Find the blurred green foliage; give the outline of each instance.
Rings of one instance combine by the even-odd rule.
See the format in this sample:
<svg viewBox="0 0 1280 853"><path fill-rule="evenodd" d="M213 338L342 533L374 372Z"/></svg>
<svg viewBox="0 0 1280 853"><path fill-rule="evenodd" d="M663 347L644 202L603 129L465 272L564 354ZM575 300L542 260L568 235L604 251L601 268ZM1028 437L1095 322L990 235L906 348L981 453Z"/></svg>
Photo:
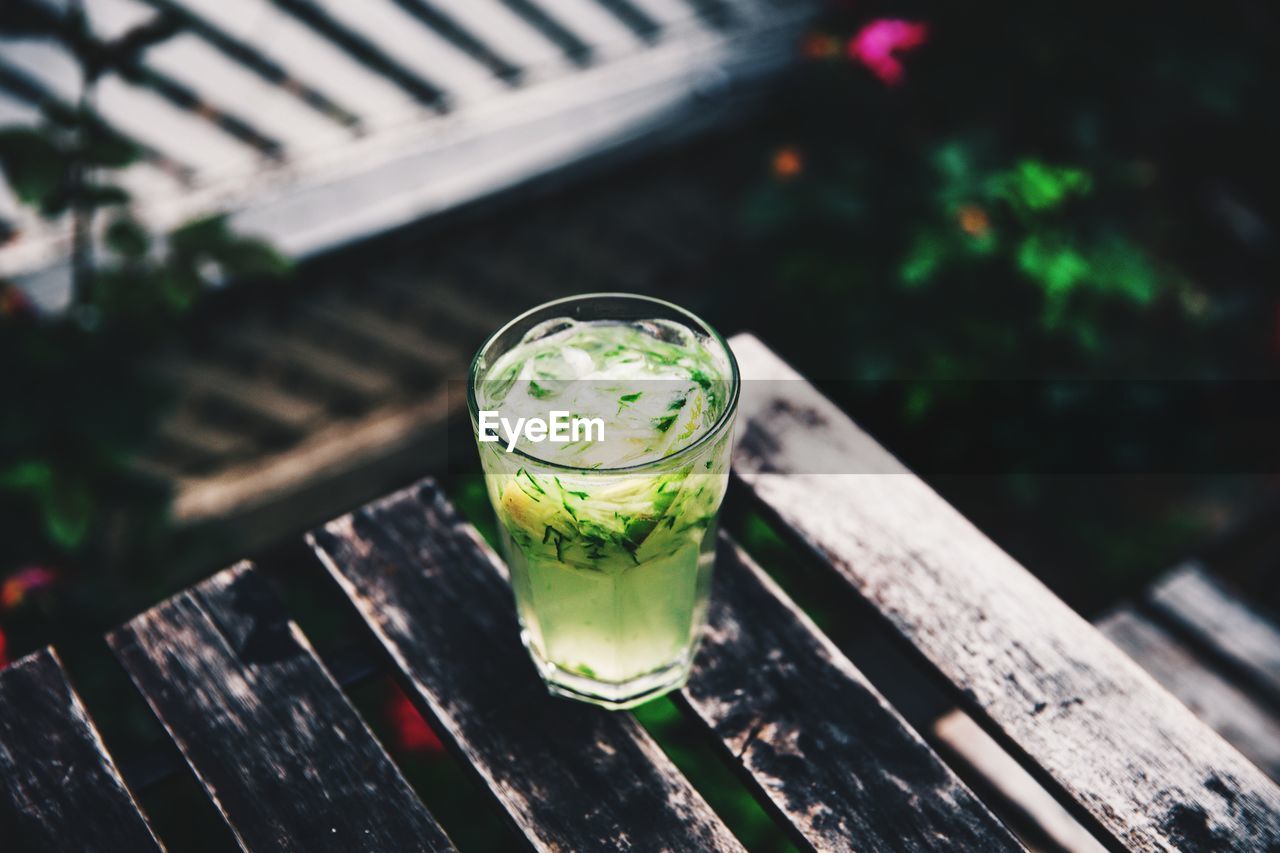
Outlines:
<svg viewBox="0 0 1280 853"><path fill-rule="evenodd" d="M1072 392L1069 381L1122 378L1277 378L1280 373L1280 259L1274 227L1280 208L1275 152L1280 149L1280 115L1272 106L1280 72L1273 45L1280 9L1234 0L1206 8L1089 3L1060 6L999 1L983 4L891 3L833 4L801 44L806 60L758 134L744 135L742 150L760 176L741 206L742 252L725 274L734 297L715 301L719 325L756 330L911 466L917 448L963 460L974 444L1001 442L1004 425L982 420L972 404L976 382L1028 379L1022 391L1042 394L1038 409L1068 416L1091 401ZM1049 435L1020 452L1026 470L960 474L924 472L944 495L1079 607L1089 610L1129 593L1198 542L1218 515L1266 487L1265 478L1223 476L1095 479L1039 475L1060 449ZM866 28L895 18L921 24L896 55L902 74L887 77L853 47Z"/></svg>
<svg viewBox="0 0 1280 853"><path fill-rule="evenodd" d="M0 127L0 169L19 201L71 234L69 304L55 313L39 310L15 284L0 280L0 362L6 366L0 385L0 466L0 578L20 565L35 564L70 570L92 563L99 573L126 562L159 531L166 500L164 489L131 470L130 459L147 440L167 400L146 368L172 338L182 316L209 287L231 280L283 280L291 263L264 242L236 234L222 217L204 218L159 235L136 217L128 194L112 177L148 154L110 128L90 106L93 83L110 65L118 47L93 40L77 7L60 16L49 8L17 4L0 15L0 33L35 33L63 40L81 62L86 91L79 104L44 101L39 126Z"/></svg>
<svg viewBox="0 0 1280 853"><path fill-rule="evenodd" d="M733 304L741 325L783 330L794 359L839 376L952 378L1009 375L1229 375L1275 373L1275 239L1264 223L1274 208L1276 114L1271 105L1278 71L1265 34L1276 29L1275 13L1247 3L1226 3L1207 15L1184 8L1076 6L1055 8L998 2L975 7L938 4L880 4L881 14L927 24L926 41L901 54L903 83L890 86L842 48L877 15L875 7L835 7L806 43L810 57L755 150L756 162L774 166L745 202L743 224L750 237L737 282L751 297Z"/></svg>

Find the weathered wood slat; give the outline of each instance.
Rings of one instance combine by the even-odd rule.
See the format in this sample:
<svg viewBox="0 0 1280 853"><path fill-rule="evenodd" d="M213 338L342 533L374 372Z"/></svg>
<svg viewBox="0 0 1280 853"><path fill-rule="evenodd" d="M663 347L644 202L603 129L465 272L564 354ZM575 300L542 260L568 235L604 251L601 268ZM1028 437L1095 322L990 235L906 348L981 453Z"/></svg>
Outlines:
<svg viewBox="0 0 1280 853"><path fill-rule="evenodd" d="M519 642L515 611L501 562L454 510L432 481L426 481L332 522L308 536L319 556L407 680L410 694L479 775L520 832L539 850L739 850L738 843L632 716L549 696Z"/></svg>
<svg viewBox="0 0 1280 853"><path fill-rule="evenodd" d="M1274 779L1280 779L1280 723L1271 712L1213 669L1214 660L1202 660L1184 641L1128 605L1095 623L1101 631L1194 712ZM1062 809L1020 768L1014 760L964 713L956 709L935 723L935 733L957 757L1004 797L1004 804L1032 818L1058 845L1074 851L1083 847L1076 835L1084 831L1067 816L1054 814ZM1165 578L1170 580L1184 570L1180 569Z"/></svg>
<svg viewBox="0 0 1280 853"><path fill-rule="evenodd" d="M346 358L303 336L280 331L264 325L236 329L228 334L227 342L235 347L240 347L254 353L264 364L277 364L306 374L342 393L346 393L372 400L384 399L392 394L395 383L392 377L366 366L351 358Z"/></svg>
<svg viewBox="0 0 1280 853"><path fill-rule="evenodd" d="M720 542L707 632L688 686L679 694L686 705L719 739L782 816L813 849L839 851L854 849L935 850L941 847L989 851L1022 847L894 710L855 667L742 551L725 539Z"/></svg>
<svg viewBox="0 0 1280 853"><path fill-rule="evenodd" d="M202 461L219 461L225 459L233 459L251 452L255 446L249 437L239 432L225 429L217 425L206 422L188 413L179 412L171 419L166 419L157 431L157 439L162 445L175 448L183 457L193 457Z"/></svg>
<svg viewBox="0 0 1280 853"><path fill-rule="evenodd" d="M285 617L277 601L247 563L242 563L155 607L110 634L107 639L246 851L413 851L452 850L451 844L324 668L298 627Z"/></svg>
<svg viewBox="0 0 1280 853"><path fill-rule="evenodd" d="M366 345L384 350L397 359L409 363L418 369L425 368L439 376L447 375L445 371L462 372L468 355L422 332L414 325L392 320L365 305L334 303L316 303L306 308L307 313L330 327L357 337Z"/></svg>
<svg viewBox="0 0 1280 853"><path fill-rule="evenodd" d="M1182 847L1251 851L1280 845L1280 789L1141 669L856 426L830 402L752 336L740 335L732 340L745 380L735 471L751 492L862 596L964 697L968 706L1074 804L1076 810L1125 847L1142 850Z"/></svg>
<svg viewBox="0 0 1280 853"><path fill-rule="evenodd" d="M166 365L162 369L163 374L182 387L191 389L197 396L206 395L217 400L221 405L231 405L249 416L251 420L263 422L273 427L297 432L301 432L320 423L326 415L326 408L314 400L291 393L259 377L241 375L212 361L192 361Z"/></svg>
<svg viewBox="0 0 1280 853"><path fill-rule="evenodd" d="M453 331L451 338L462 336L478 345L489 333L505 324L510 318L510 310L499 310L480 300L481 295L468 292L466 297L459 295L461 291L469 291L460 282L462 277L408 276L396 272L379 274L375 272L369 284L383 299L390 298L401 304L410 318L437 325ZM441 330L436 328L437 337Z"/></svg>
<svg viewBox="0 0 1280 853"><path fill-rule="evenodd" d="M939 747L952 767L967 766L966 778L972 781L980 778L985 787L979 795L1034 849L1060 850L1072 853L1102 853L1106 850L1080 823L980 726L961 710L951 710L934 721L932 729Z"/></svg>
<svg viewBox="0 0 1280 853"><path fill-rule="evenodd" d="M1149 599L1159 612L1214 653L1225 659L1257 688L1265 692L1275 703L1280 704L1280 627L1249 608L1195 565L1187 565L1172 571L1158 582L1149 595Z"/></svg>
<svg viewBox="0 0 1280 853"><path fill-rule="evenodd" d="M1256 702L1225 679L1208 668L1174 638L1130 607L1122 607L1097 623L1100 631L1137 662L1189 708L1274 779L1280 780L1280 722Z"/></svg>
<svg viewBox="0 0 1280 853"><path fill-rule="evenodd" d="M141 853L164 850L138 808L52 649L31 654L0 672L0 849L46 853Z"/></svg>

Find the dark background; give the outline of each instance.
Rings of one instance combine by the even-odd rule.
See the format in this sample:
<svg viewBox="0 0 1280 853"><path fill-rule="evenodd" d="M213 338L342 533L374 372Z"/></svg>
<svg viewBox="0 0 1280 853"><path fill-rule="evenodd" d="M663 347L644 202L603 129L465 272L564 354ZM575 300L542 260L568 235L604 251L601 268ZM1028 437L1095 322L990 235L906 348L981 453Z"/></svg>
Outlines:
<svg viewBox="0 0 1280 853"><path fill-rule="evenodd" d="M311 299L370 281L447 273L492 316L512 316L551 295L616 288L658 293L691 308L727 334L750 329L833 396L853 417L1078 610L1095 616L1191 553L1219 555L1219 570L1263 605L1277 606L1276 559L1238 561L1215 545L1239 529L1267 528L1277 489L1276 379L1280 379L1280 279L1277 275L1279 11L1273 4L1229 1L1206 4L833 3L796 47L798 66L757 111L698 139L574 173L296 265L209 222L186 231L168 268L102 269L80 312L42 317L9 285L0 297L0 664L56 642L83 692L118 711L103 726L125 759L161 751L163 739L101 644L102 631L235 558L216 524L192 530L170 522L168 486L128 463L152 445L176 398L148 368L202 348L249 313L289 323ZM504 837L423 724L388 684L375 679L352 691L458 841L500 847ZM392 486L440 472L481 527L489 522L478 477L427 453L402 457L376 482L351 487L349 502L253 530L253 546L311 572L298 531ZM667 703L642 708L641 718L743 836L761 850L785 845L775 828L711 755L702 754ZM856 636L851 614L822 604L824 591L760 518L732 510L733 527L835 637ZM225 839L186 775L143 794L164 833L193 832L188 849L216 849ZM344 631L323 593L292 589L290 606L321 647ZM11 184L42 169L40 157L7 136L0 156ZM209 294L193 270L210 253L236 274L236 285ZM487 326L447 329L462 346L478 346ZM622 223L617 240L602 235L600 222ZM475 265L507 258L503 276ZM116 241L148 239L119 229Z"/></svg>

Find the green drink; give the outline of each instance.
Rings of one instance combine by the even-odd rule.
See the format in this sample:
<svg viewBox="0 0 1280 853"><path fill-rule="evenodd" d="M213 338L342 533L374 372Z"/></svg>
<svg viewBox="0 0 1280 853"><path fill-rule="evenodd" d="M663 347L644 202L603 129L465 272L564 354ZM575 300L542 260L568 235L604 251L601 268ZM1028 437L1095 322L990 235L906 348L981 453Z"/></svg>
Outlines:
<svg viewBox="0 0 1280 853"><path fill-rule="evenodd" d="M724 340L698 318L666 302L637 296L602 294L559 300L522 315L485 343L472 366L469 401L490 497L497 514L526 647L551 691L614 708L629 707L682 685L687 677L705 615L715 543L716 518L727 483L732 423L738 395L737 367Z"/></svg>

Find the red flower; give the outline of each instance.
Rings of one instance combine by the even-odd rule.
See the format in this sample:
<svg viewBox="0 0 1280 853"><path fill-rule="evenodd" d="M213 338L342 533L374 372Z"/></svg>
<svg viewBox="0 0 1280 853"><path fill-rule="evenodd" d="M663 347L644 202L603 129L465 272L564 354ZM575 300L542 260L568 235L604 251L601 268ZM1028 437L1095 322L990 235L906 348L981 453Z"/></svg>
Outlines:
<svg viewBox="0 0 1280 853"><path fill-rule="evenodd" d="M0 317L7 317L22 318L34 315L35 311L34 306L24 291L14 285L0 282Z"/></svg>
<svg viewBox="0 0 1280 853"><path fill-rule="evenodd" d="M7 655L7 640L3 629L0 629L0 669L2 669L8 665L10 661Z"/></svg>
<svg viewBox="0 0 1280 853"><path fill-rule="evenodd" d="M805 36L801 43L801 52L804 57L817 60L839 57L840 47L838 39L828 33L814 32Z"/></svg>
<svg viewBox="0 0 1280 853"><path fill-rule="evenodd" d="M51 569L39 566L30 566L12 573L0 586L0 604L6 610L11 610L21 605L29 595L51 587L57 580L57 573Z"/></svg>
<svg viewBox="0 0 1280 853"><path fill-rule="evenodd" d="M803 170L803 159L799 150L794 147L785 147L776 151L773 157L771 167L775 178L783 181L792 179L800 175Z"/></svg>
<svg viewBox="0 0 1280 853"><path fill-rule="evenodd" d="M387 712L392 726L395 731L398 744L402 749L412 752L435 753L442 751L442 745L438 737L418 712L408 697L392 682Z"/></svg>
<svg viewBox="0 0 1280 853"><path fill-rule="evenodd" d="M902 81L904 68L898 54L919 47L928 40L928 28L927 24L895 19L877 19L864 26L848 43L847 51L850 58L865 64L884 84L892 86L897 85Z"/></svg>

